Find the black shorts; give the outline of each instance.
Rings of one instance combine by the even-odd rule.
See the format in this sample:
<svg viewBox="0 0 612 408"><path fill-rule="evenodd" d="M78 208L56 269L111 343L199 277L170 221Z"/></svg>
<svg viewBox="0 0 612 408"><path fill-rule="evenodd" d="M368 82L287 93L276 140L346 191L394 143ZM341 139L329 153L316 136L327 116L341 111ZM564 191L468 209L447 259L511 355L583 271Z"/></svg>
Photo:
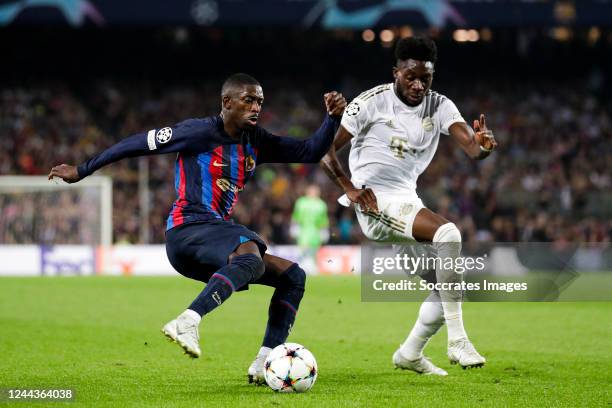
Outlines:
<svg viewBox="0 0 612 408"><path fill-rule="evenodd" d="M208 283L209 278L219 269L228 264L228 258L243 242L253 241L258 245L262 259L267 248L266 244L260 236L239 224L235 224L231 221L217 220L185 224L172 229L166 232L166 250L168 258L173 267L181 274L192 279Z"/></svg>

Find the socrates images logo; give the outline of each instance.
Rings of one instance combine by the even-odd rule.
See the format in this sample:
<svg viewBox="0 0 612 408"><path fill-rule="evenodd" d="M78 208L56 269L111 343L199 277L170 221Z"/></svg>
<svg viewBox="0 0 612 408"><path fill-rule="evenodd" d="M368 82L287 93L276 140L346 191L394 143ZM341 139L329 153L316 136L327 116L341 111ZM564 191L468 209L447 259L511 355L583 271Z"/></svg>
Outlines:
<svg viewBox="0 0 612 408"><path fill-rule="evenodd" d="M166 143L171 139L172 135L172 130L170 127L166 127L159 130L156 135L156 139L158 143L162 144Z"/></svg>

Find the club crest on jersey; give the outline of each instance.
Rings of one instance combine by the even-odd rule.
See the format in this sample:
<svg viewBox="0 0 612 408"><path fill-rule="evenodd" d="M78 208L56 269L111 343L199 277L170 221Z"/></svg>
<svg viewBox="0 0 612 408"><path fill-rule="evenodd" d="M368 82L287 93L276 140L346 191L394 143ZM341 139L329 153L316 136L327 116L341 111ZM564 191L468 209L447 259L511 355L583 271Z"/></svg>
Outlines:
<svg viewBox="0 0 612 408"><path fill-rule="evenodd" d="M430 117L425 117L422 122L422 125L425 131L432 131L434 127L432 118Z"/></svg>
<svg viewBox="0 0 612 408"><path fill-rule="evenodd" d="M360 109L360 105L355 102L352 102L347 106L345 111L348 116L355 116L359 113Z"/></svg>
<svg viewBox="0 0 612 408"><path fill-rule="evenodd" d="M171 138L172 136L172 129L169 127L164 127L157 132L156 137L157 142L161 144L167 143Z"/></svg>
<svg viewBox="0 0 612 408"><path fill-rule="evenodd" d="M253 157L249 155L249 156L246 157L245 162L245 170L248 172L250 172L254 170L256 166L256 163Z"/></svg>

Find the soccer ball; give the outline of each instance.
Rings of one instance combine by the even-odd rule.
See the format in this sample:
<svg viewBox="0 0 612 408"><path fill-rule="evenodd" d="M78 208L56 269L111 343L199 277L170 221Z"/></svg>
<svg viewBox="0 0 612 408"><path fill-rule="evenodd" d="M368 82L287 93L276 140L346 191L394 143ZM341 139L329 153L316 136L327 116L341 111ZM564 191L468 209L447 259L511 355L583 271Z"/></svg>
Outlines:
<svg viewBox="0 0 612 408"><path fill-rule="evenodd" d="M264 364L264 373L266 382L274 391L281 392L304 392L309 390L315 383L318 373L317 364L315 358L311 352L299 344L293 343L284 343L274 348L268 356Z"/></svg>

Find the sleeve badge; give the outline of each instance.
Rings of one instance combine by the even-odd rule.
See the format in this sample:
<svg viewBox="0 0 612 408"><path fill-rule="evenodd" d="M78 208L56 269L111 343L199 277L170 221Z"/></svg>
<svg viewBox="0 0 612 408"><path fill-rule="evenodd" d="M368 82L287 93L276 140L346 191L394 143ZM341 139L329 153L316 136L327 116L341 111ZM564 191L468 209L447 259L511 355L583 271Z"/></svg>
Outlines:
<svg viewBox="0 0 612 408"><path fill-rule="evenodd" d="M156 137L157 142L161 144L167 143L171 139L172 135L172 129L169 127L164 127L157 132Z"/></svg>
<svg viewBox="0 0 612 408"><path fill-rule="evenodd" d="M360 108L359 104L353 101L347 106L345 112L347 115L348 116L355 116L360 112Z"/></svg>

